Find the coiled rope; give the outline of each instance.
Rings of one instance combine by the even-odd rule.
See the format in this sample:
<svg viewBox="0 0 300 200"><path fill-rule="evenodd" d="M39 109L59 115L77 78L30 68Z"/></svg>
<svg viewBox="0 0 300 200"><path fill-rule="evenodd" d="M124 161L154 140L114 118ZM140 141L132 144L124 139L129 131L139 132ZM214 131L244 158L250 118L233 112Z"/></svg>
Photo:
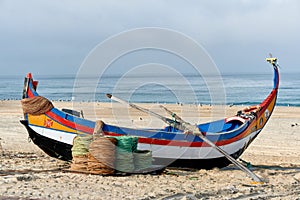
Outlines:
<svg viewBox="0 0 300 200"><path fill-rule="evenodd" d="M22 107L23 111L23 113L27 113L33 115L40 115L45 113L49 111L54 107L52 103L47 99L44 97L40 96L36 96L32 98L26 98L21 100Z"/></svg>
<svg viewBox="0 0 300 200"><path fill-rule="evenodd" d="M120 171L121 172L125 172L130 173L134 171L135 169L133 156L133 152L137 150L138 137L126 136L121 136L119 137L114 137L116 138L118 142L117 143L116 155L115 166L116 170Z"/></svg>
<svg viewBox="0 0 300 200"><path fill-rule="evenodd" d="M117 141L115 138L111 138L103 137L102 138L98 138L91 143L89 147L88 162L88 168L87 166L88 171L89 171L94 174L113 174L114 172L115 152Z"/></svg>
<svg viewBox="0 0 300 200"><path fill-rule="evenodd" d="M152 165L152 160L153 160L151 151L145 150L138 150L133 153L134 157L135 172L136 171L141 171L147 169L149 169Z"/></svg>
<svg viewBox="0 0 300 200"><path fill-rule="evenodd" d="M70 169L72 170L79 171L86 171L87 169L88 160L89 146L92 141L93 137L90 135L87 135L83 136L76 136L73 141L72 152L72 157L73 157Z"/></svg>

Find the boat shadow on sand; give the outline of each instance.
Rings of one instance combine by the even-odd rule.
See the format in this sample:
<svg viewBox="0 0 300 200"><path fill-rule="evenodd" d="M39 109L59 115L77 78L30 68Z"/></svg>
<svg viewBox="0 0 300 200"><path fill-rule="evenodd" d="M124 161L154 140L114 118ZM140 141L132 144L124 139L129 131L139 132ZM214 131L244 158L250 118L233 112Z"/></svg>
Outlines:
<svg viewBox="0 0 300 200"><path fill-rule="evenodd" d="M244 165L252 171L268 170L281 171L287 171L283 174L294 174L300 172L300 166L298 165L285 166L275 165L255 165L249 164L251 165L250 167L248 163L248 165ZM238 171L239 169L232 165L228 165L230 166L225 167L219 170L224 171L233 171L237 170ZM269 174L272 175L271 171Z"/></svg>

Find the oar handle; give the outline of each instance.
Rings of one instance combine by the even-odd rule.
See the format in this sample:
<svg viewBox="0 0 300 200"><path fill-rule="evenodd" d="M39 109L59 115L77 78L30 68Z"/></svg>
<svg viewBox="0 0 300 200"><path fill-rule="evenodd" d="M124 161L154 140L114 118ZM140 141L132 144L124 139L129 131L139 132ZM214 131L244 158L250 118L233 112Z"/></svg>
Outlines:
<svg viewBox="0 0 300 200"><path fill-rule="evenodd" d="M116 97L111 94L106 94L107 97L115 101L123 104L133 108L140 111L151 115L160 119L166 123L170 125L174 125L177 128L180 124L177 122L173 120L160 115L161 114L156 113L152 111L141 107L134 104L128 102Z"/></svg>

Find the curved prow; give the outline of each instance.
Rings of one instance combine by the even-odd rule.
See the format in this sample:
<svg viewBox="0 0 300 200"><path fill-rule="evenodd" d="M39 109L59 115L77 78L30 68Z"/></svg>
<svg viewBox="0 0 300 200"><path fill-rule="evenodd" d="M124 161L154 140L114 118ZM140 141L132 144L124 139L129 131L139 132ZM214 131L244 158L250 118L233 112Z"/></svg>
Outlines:
<svg viewBox="0 0 300 200"><path fill-rule="evenodd" d="M269 57L271 58L266 58L266 61L270 63L270 65L271 63L274 69L274 85L273 89L276 89L277 90L279 86L279 72L278 70L279 66L277 60L277 58L273 57Z"/></svg>
<svg viewBox="0 0 300 200"><path fill-rule="evenodd" d="M279 77L279 69L278 71L279 66L277 60L277 58L271 56L268 58L266 58L266 61L270 63L273 66L274 70L274 74L273 85L274 83L273 89L266 99L260 104L261 109L260 113L261 115L264 111L265 113L265 117L267 121L272 112L274 108L276 103L278 90L280 78Z"/></svg>

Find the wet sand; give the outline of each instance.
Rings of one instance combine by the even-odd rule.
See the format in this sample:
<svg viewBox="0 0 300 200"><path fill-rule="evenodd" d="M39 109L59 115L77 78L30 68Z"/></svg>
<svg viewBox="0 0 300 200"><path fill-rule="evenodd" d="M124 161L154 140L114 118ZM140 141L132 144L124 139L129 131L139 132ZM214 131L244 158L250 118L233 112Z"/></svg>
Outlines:
<svg viewBox="0 0 300 200"><path fill-rule="evenodd" d="M25 129L19 122L23 117L19 101L0 101L0 200L9 198L14 199L296 199L300 197L300 107L276 107L272 116L265 128L240 158L251 163L251 170L264 180L265 184L256 184L241 171L232 165L222 169L205 170L168 168L160 174L121 176L103 176L71 173L65 170L69 167L69 163L49 157L32 143L28 141L28 135ZM135 127L161 127L165 125L158 120L134 110L127 111L123 105L107 103L81 103L73 104L69 102L53 102L57 108L73 108L84 111L85 118L92 119L100 119L108 123L118 124ZM225 113L219 114L221 109L209 106L191 105L165 105L170 109L176 112L189 122L198 123L216 119L224 114L228 116L235 114L241 107L227 105ZM143 104L141 105L165 114L156 104Z"/></svg>

